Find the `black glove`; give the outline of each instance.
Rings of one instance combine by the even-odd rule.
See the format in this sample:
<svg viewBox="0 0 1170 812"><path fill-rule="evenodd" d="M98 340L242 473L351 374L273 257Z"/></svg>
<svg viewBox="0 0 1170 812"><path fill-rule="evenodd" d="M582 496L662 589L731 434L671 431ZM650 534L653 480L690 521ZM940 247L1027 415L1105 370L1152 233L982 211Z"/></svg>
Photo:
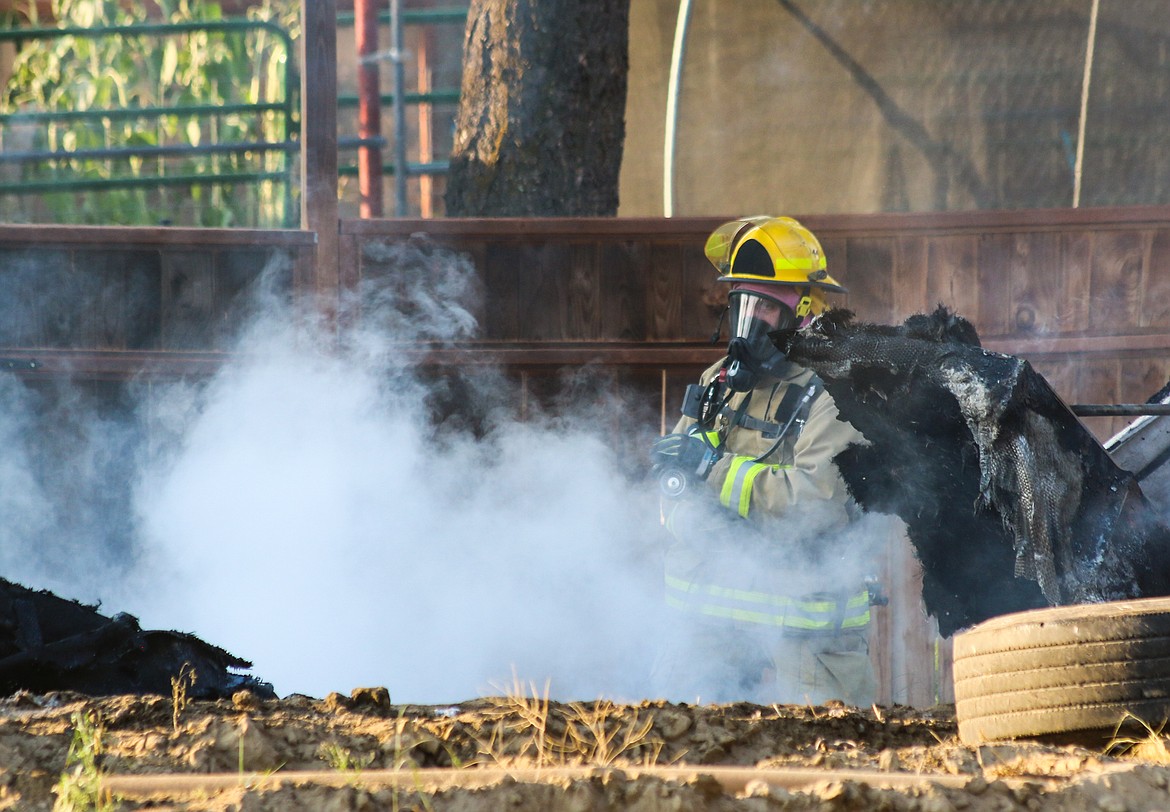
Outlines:
<svg viewBox="0 0 1170 812"><path fill-rule="evenodd" d="M669 434L656 440L652 445L649 456L653 471L659 478L661 488L666 495L674 497L680 496L691 480L698 481L705 480L714 465L722 455L722 445L717 432L705 432L694 426L689 432Z"/></svg>

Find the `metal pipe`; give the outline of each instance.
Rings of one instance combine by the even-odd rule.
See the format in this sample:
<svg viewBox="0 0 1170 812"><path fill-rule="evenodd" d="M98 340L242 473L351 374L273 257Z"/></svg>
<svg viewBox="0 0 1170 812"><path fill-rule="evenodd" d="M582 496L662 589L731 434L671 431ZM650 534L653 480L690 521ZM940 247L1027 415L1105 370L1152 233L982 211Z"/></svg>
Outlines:
<svg viewBox="0 0 1170 812"><path fill-rule="evenodd" d="M378 17L376 0L354 0L355 18L355 35L358 58L358 135L362 140L377 139L381 136L379 65L376 56L378 49ZM361 218L383 217L382 177L383 168L380 149L366 143L359 150L358 158L359 212Z"/></svg>
<svg viewBox="0 0 1170 812"><path fill-rule="evenodd" d="M1069 406L1075 415L1082 417L1120 416L1159 416L1170 415L1170 404L1164 403L1149 404L1083 404Z"/></svg>
<svg viewBox="0 0 1170 812"><path fill-rule="evenodd" d="M400 0L391 0L390 7L391 35L391 56L393 71L393 81L394 155L395 203L395 214L398 218L407 216L407 178L409 173L406 154L406 141L407 137L404 100L405 94L403 22Z"/></svg>
<svg viewBox="0 0 1170 812"><path fill-rule="evenodd" d="M671 60L671 68L668 82L663 160L663 215L668 218L673 217L674 201L674 164L678 103L683 65L686 39L690 16L691 0L680 0Z"/></svg>

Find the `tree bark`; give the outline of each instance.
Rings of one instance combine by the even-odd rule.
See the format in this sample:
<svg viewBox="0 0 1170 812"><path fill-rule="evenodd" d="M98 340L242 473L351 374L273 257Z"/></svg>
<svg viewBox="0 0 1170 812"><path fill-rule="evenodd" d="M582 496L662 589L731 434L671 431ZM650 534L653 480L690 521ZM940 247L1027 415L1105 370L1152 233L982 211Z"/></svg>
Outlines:
<svg viewBox="0 0 1170 812"><path fill-rule="evenodd" d="M629 0L472 0L465 37L462 89L446 191L447 216L613 216L617 213L619 175L625 131L624 119L627 90Z"/></svg>

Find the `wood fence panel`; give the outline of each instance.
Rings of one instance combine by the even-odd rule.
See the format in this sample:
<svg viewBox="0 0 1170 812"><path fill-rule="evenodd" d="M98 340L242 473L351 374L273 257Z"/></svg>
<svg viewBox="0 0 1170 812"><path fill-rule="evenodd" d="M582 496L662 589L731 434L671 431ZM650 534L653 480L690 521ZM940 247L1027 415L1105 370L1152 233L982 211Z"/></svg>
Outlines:
<svg viewBox="0 0 1170 812"><path fill-rule="evenodd" d="M1042 308L1039 320L1041 324L1049 324L1052 333L1079 333L1089 330L1089 319L1092 291L1091 269L1093 244L1093 235L1089 233L1061 231L1061 252L1053 268L1034 265L1027 270L1032 275L1058 274L1062 281L1060 286L1051 299L1038 301L1037 305Z"/></svg>
<svg viewBox="0 0 1170 812"><path fill-rule="evenodd" d="M1142 356L1128 357L1120 359L1119 384L1118 398L1127 393L1146 393L1151 396L1167 385L1170 380L1170 353L1157 356Z"/></svg>
<svg viewBox="0 0 1170 812"><path fill-rule="evenodd" d="M1090 303L1089 328L1110 336L1123 331L1125 326L1136 326L1140 323L1141 289L1145 252L1145 235L1139 231L1102 232L1095 236L1090 273Z"/></svg>
<svg viewBox="0 0 1170 812"><path fill-rule="evenodd" d="M1154 232L1151 236L1146 272L1142 284L1142 303L1139 326L1146 329L1170 329L1170 229L1161 229Z"/></svg>
<svg viewBox="0 0 1170 812"><path fill-rule="evenodd" d="M719 325L719 320L727 304L727 283L720 281L714 270L702 252L702 243L696 248L683 245L681 259L681 281L677 270L672 274L676 287L674 295L682 299L682 329L674 338L678 340L710 343L711 336ZM722 327L726 337L726 322Z"/></svg>
<svg viewBox="0 0 1170 812"><path fill-rule="evenodd" d="M983 298L989 303L979 315L984 335L1006 335L1017 331L1026 332L1041 331L1045 329L1039 322L1042 317L1039 302L1049 301L1060 283L1056 275L1037 276L1028 272L1029 263L1035 259L1049 259L1059 252L1059 234L1024 235L1005 233L996 233L981 236L979 247L979 274Z"/></svg>
<svg viewBox="0 0 1170 812"><path fill-rule="evenodd" d="M484 248L484 264L480 269L485 291L484 322L484 338L491 340L502 339L510 336L520 337L522 329L520 323L522 287L520 269L525 257L523 247L509 244L489 244Z"/></svg>
<svg viewBox="0 0 1170 812"><path fill-rule="evenodd" d="M1018 235L996 233L980 236L977 245L977 275L981 307L978 317L984 335L1003 335L1015 330L1021 310L1017 304L1016 289L1020 276L1021 255L1032 249L1027 240L1021 240Z"/></svg>
<svg viewBox="0 0 1170 812"><path fill-rule="evenodd" d="M568 244L564 249L569 256L565 301L564 328L561 339L580 339L594 341L612 336L605 335L602 329L602 304L601 273L598 263L599 245ZM604 298L607 305L620 311L620 300L611 295Z"/></svg>
<svg viewBox="0 0 1170 812"><path fill-rule="evenodd" d="M642 271L646 263L646 246L630 240L623 240L598 246L597 267L596 271L599 283L600 335L609 339L625 341L645 341L648 334L647 324L648 316L647 308L648 286L642 278Z"/></svg>
<svg viewBox="0 0 1170 812"><path fill-rule="evenodd" d="M208 252L176 251L167 253L163 258L161 276L161 347L174 350L205 348L212 346L215 291L213 258Z"/></svg>
<svg viewBox="0 0 1170 812"><path fill-rule="evenodd" d="M864 312L866 321L877 323L892 323L898 321L893 272L895 264L896 241L891 237L862 237L842 242L844 258L850 270L850 277L847 282L838 278L849 290L844 306L860 314Z"/></svg>
<svg viewBox="0 0 1170 812"><path fill-rule="evenodd" d="M927 281L928 276L927 245L925 237L916 236L895 237L895 263L891 269L894 310L889 319L890 323L898 323L910 315L932 310L938 303L930 298ZM851 276L847 267L841 271L844 284L848 285ZM854 305L860 313L867 307L866 303L860 302Z"/></svg>
<svg viewBox="0 0 1170 812"><path fill-rule="evenodd" d="M71 323L77 316L70 313L69 295L73 278L71 253L64 251L50 250L46 251L24 251L7 258L12 263L6 269L5 289L11 287L11 294L6 290L6 299L15 305L5 311L13 316L12 343L18 346L67 346L74 337Z"/></svg>
<svg viewBox="0 0 1170 812"><path fill-rule="evenodd" d="M98 349L152 349L157 341L159 311L155 304L160 300L160 254L156 251L130 251L96 251L92 256L89 270L84 274L91 286L80 308L80 333L71 343L84 343ZM76 268L72 275L83 276Z"/></svg>
<svg viewBox="0 0 1170 812"><path fill-rule="evenodd" d="M983 316L980 307L978 269L978 237L965 235L929 237L927 248L927 296L932 308L935 304L942 303L977 324L982 324Z"/></svg>
<svg viewBox="0 0 1170 812"><path fill-rule="evenodd" d="M676 244L665 244L653 240L647 247L647 263L644 270L646 291L645 298L647 331L646 340L660 342L679 340L683 335L684 288L679 283L677 271L683 265L681 248ZM695 302L687 301L687 305L693 306Z"/></svg>

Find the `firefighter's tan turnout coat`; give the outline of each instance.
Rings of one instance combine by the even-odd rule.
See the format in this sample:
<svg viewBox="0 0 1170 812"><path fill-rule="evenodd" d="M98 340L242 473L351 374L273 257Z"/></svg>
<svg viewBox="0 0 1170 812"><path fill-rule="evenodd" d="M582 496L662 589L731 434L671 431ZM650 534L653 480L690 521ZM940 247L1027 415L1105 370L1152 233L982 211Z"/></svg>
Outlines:
<svg viewBox="0 0 1170 812"><path fill-rule="evenodd" d="M836 560L849 550L832 544L850 523L855 511L833 458L850 444L867 442L851 424L839 418L837 406L812 371L791 364L780 378L767 378L749 393L736 393L711 426L722 437L724 452L701 487L706 491L676 502L664 501L664 514L673 542L666 555L665 584L667 605L710 619L778 638L813 640L814 659L834 649L836 640L853 654L863 655L867 648L865 632L870 620L870 597L860 562ZM795 419L777 448L775 430L795 412ZM812 397L801 410L795 408L796 392L784 397L791 387ZM704 372L699 383L706 386L723 366L722 360ZM685 434L697 421L684 415L673 431ZM838 698L862 702L868 699L862 691ZM807 698L817 679L803 680ZM788 658L778 647L772 650L771 659ZM816 660L808 669L789 663L799 672L821 667ZM868 668L865 664L854 657L850 668Z"/></svg>

